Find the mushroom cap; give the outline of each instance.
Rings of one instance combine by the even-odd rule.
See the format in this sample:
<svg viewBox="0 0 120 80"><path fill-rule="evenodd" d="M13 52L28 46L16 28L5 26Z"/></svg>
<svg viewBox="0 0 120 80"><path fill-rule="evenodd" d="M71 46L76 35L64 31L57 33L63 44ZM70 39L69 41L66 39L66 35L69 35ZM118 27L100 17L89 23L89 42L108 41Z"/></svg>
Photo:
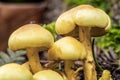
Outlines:
<svg viewBox="0 0 120 80"><path fill-rule="evenodd" d="M63 80L62 76L58 73L52 70L48 70L50 69L46 70L40 71L35 74L34 74L33 78L35 79L33 80Z"/></svg>
<svg viewBox="0 0 120 80"><path fill-rule="evenodd" d="M49 59L54 60L73 60L84 59L86 56L86 52L85 48L79 41L72 37L67 36L67 37L62 38L55 42L52 47L48 50L48 55Z"/></svg>
<svg viewBox="0 0 120 80"><path fill-rule="evenodd" d="M10 64L6 64L0 67L0 80L33 80L33 77L31 72L26 68L18 64L14 63L8 63Z"/></svg>
<svg viewBox="0 0 120 80"><path fill-rule="evenodd" d="M102 74L102 75L99 80L114 80L111 78L111 74L109 70L104 70Z"/></svg>
<svg viewBox="0 0 120 80"><path fill-rule="evenodd" d="M39 25L37 24L27 24L19 28L11 34L8 42L8 45L10 49L15 50L24 49L30 47L38 47L42 49L46 49L50 47L54 42L54 39L51 33L50 32Z"/></svg>
<svg viewBox="0 0 120 80"><path fill-rule="evenodd" d="M79 6L74 8L67 11L59 16L56 22L56 24L55 28L57 33L60 34L67 34L71 32L73 32L74 28L75 30L76 24L79 27L90 27L91 29L91 36L99 36L104 34L108 32L111 26L111 22L109 17L104 11L97 8L95 8L89 5L81 5Z"/></svg>
<svg viewBox="0 0 120 80"><path fill-rule="evenodd" d="M57 20L55 25L55 29L58 34L67 34L67 33L72 31L75 27L76 26L72 18L71 11L70 9L69 11L67 11L60 15Z"/></svg>

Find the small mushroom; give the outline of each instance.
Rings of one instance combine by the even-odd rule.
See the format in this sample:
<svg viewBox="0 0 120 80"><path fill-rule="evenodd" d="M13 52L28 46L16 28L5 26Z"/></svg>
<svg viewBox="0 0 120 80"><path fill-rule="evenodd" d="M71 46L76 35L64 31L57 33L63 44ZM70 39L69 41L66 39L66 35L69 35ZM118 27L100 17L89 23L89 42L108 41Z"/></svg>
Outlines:
<svg viewBox="0 0 120 80"><path fill-rule="evenodd" d="M77 80L75 79L77 76L78 71L75 75L74 73L75 71L73 70L74 66L74 60L78 60L81 59L81 60L85 59L86 55L86 53L84 45L82 45L79 41L74 38L67 36L69 37L65 37L60 39L54 43L52 47L48 50L48 58L51 60L63 60L65 65L64 66L65 72L68 78L68 80Z"/></svg>
<svg viewBox="0 0 120 80"><path fill-rule="evenodd" d="M109 70L104 70L102 74L102 75L99 80L114 80L111 78L111 74Z"/></svg>
<svg viewBox="0 0 120 80"><path fill-rule="evenodd" d="M55 29L57 33L63 35L67 34L68 36L68 34L72 36L77 36L75 35L79 36L79 39L82 44L84 44L85 47L87 52L87 56L85 60L84 61L84 68L85 80L97 80L96 72L95 67L94 61L92 53L91 44L91 37L101 36L102 35L106 34L109 30L111 26L111 22L109 17L104 11L89 5L81 5L79 6L74 8L67 11L59 16L56 22L56 24Z"/></svg>
<svg viewBox="0 0 120 80"><path fill-rule="evenodd" d="M27 55L31 69L33 73L35 73L41 70L42 70L42 65L40 63L39 56L38 52L41 51L46 50L51 47L54 42L54 39L51 33L50 32L39 25L37 24L27 24L19 28L11 34L10 39L9 37L8 45L11 50L13 50L26 49L27 51Z"/></svg>
<svg viewBox="0 0 120 80"><path fill-rule="evenodd" d="M0 67L0 80L33 80L33 78L32 74L28 69L24 67L19 64L15 63L8 63L10 64L6 64Z"/></svg>
<svg viewBox="0 0 120 80"><path fill-rule="evenodd" d="M40 71L33 75L34 80L64 80L62 76L58 73L52 70L51 70L47 69L49 70L44 70Z"/></svg>

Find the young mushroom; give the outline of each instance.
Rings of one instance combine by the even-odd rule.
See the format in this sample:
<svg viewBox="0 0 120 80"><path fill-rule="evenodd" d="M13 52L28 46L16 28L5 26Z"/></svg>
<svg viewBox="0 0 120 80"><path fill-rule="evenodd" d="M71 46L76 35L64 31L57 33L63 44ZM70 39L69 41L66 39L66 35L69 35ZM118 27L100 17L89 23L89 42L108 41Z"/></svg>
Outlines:
<svg viewBox="0 0 120 80"><path fill-rule="evenodd" d="M99 80L114 80L111 78L111 74L109 70L104 70L101 77L100 76Z"/></svg>
<svg viewBox="0 0 120 80"><path fill-rule="evenodd" d="M50 32L39 25L37 24L27 24L19 28L11 34L10 39L9 37L8 45L11 50L13 50L26 49L27 51L27 55L31 69L33 73L35 73L41 70L42 70L42 65L40 63L39 56L38 52L41 51L45 50L51 47L54 42L54 39L51 33Z"/></svg>
<svg viewBox="0 0 120 80"><path fill-rule="evenodd" d="M87 53L86 59L84 61L84 68L85 80L97 80L96 72L95 67L94 61L92 53L91 44L91 37L101 36L102 35L106 34L109 30L111 26L111 22L109 17L104 11L89 5L81 5L79 6L67 11L59 16L56 22L56 24L55 28L57 33L63 35L67 34L68 36L68 34L72 36L75 36L76 38L76 35L79 36L79 39L81 43L85 46ZM73 35L70 34L74 33L73 34Z"/></svg>
<svg viewBox="0 0 120 80"><path fill-rule="evenodd" d="M82 45L79 41L74 38L67 36L69 37L65 37L60 39L54 43L52 47L48 50L48 58L51 60L63 60L64 62L64 66L65 72L68 78L68 80L76 80L75 78L77 77L77 73L78 73L77 71L75 75L74 73L76 72L73 70L74 66L74 60L80 60L78 59L82 60L85 59L86 55L86 53L84 45Z"/></svg>
<svg viewBox="0 0 120 80"><path fill-rule="evenodd" d="M33 80L33 77L31 72L26 68L16 63L8 63L10 64L6 64L0 67L0 80Z"/></svg>
<svg viewBox="0 0 120 80"><path fill-rule="evenodd" d="M33 75L34 80L64 80L62 76L58 73L52 70L48 69L49 70L43 70L38 72Z"/></svg>

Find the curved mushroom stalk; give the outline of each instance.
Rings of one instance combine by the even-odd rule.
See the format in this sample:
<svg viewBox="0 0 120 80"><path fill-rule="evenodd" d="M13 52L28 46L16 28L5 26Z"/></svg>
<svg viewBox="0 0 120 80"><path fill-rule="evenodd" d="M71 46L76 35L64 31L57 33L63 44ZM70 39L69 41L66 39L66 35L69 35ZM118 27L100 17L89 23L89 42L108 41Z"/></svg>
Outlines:
<svg viewBox="0 0 120 80"><path fill-rule="evenodd" d="M87 53L86 60L84 60L84 65L83 63L84 68L85 80L97 80L95 67L94 60L92 53L91 43L90 30L89 28L79 28L79 32L81 32L79 34L81 43L83 43L85 45ZM88 75L89 75L89 76L88 77Z"/></svg>
<svg viewBox="0 0 120 80"><path fill-rule="evenodd" d="M65 66L64 64L65 67L64 67L66 74L68 78L68 80L77 80L75 79L79 80L77 79L78 77L77 78L79 71L83 70L83 67L79 67L76 71L73 70L74 66L74 61L70 61L66 60L64 62Z"/></svg>
<svg viewBox="0 0 120 80"><path fill-rule="evenodd" d="M40 65L40 60L38 52L39 54L39 52L37 48L28 48L26 49L27 53L27 56L29 61L30 69L31 69L33 73L35 73L42 70L43 68L41 64Z"/></svg>
<svg viewBox="0 0 120 80"><path fill-rule="evenodd" d="M73 69L74 65L74 61L65 60L64 63L64 69L67 76L68 80L75 80L75 77L77 76L73 76L74 70Z"/></svg>
<svg viewBox="0 0 120 80"><path fill-rule="evenodd" d="M67 76L63 73L65 72L60 72L58 73L62 76L63 80L68 80Z"/></svg>
<svg viewBox="0 0 120 80"><path fill-rule="evenodd" d="M61 69L61 66L60 61L51 61L49 62L44 65L46 67L44 68L49 68L53 70L55 70L57 68Z"/></svg>

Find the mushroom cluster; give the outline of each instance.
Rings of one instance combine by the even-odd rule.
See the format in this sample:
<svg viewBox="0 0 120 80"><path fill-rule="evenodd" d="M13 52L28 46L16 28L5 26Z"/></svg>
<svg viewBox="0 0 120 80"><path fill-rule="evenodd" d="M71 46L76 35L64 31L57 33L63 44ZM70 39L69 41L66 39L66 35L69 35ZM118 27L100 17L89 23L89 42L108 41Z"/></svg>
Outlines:
<svg viewBox="0 0 120 80"><path fill-rule="evenodd" d="M26 49L27 53L28 62L25 63L21 65L20 64L12 63L6 64L0 67L0 80L53 80L55 78L57 80L65 80L65 75L63 74L61 74L55 71L43 68L42 64L41 66L39 55L38 52L41 51L49 49L54 43L54 39L52 35L49 31L42 27L38 24L27 24L25 25L24 25L19 28L13 32L10 36L8 41L8 45L10 49L16 51L14 50Z"/></svg>
<svg viewBox="0 0 120 80"><path fill-rule="evenodd" d="M64 35L69 35L70 37L70 35L74 37L79 37L79 41L85 46L87 54L83 64L84 70L85 80L97 80L97 76L95 66L93 57L92 53L91 44L91 37L94 37L101 36L107 33L109 30L111 26L111 22L109 16L102 10L89 5L81 5L79 6L74 8L67 11L59 16L56 22L56 24L55 28L57 33L66 36ZM71 35L72 34L74 35Z"/></svg>
<svg viewBox="0 0 120 80"><path fill-rule="evenodd" d="M10 37L8 41L8 45L11 50L17 50L24 49L28 52L27 53L28 62L25 63L21 65L20 64L12 63L6 64L0 67L0 80L78 80L78 74L81 69L83 69L84 70L85 80L97 80L97 75L95 67L94 60L92 53L91 44L91 37L95 37L100 36L106 34L109 30L111 26L111 22L109 16L103 11L99 9L89 5L81 5L79 6L74 8L67 11L59 16L57 20L55 25L55 29L58 34L58 35L62 35L63 37L54 42L54 39L52 35L49 31L42 27L38 24L28 24L24 25L13 32ZM64 72L53 69L47 68L40 63L39 52L40 51L45 51L43 50L48 50L48 59L56 62L60 61L64 61ZM72 69L75 67L74 63L77 60L81 60L83 63L83 67L80 67L76 70ZM100 79L101 80L103 79L112 80L110 77L110 72L105 71ZM105 78L104 74L107 74ZM79 39L79 40L76 39L80 38Z"/></svg>

